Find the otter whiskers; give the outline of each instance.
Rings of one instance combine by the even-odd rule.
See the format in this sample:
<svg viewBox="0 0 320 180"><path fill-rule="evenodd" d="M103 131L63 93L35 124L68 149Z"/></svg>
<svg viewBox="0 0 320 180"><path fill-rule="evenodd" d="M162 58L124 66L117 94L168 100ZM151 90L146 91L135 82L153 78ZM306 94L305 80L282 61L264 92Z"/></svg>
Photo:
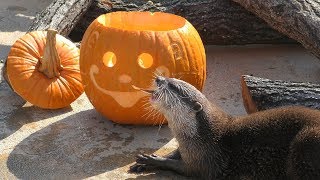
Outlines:
<svg viewBox="0 0 320 180"><path fill-rule="evenodd" d="M143 99L144 104L142 106L145 112L145 114L141 117L145 118L145 121L151 120L154 121L153 124L154 125L159 122L153 120L155 119L159 119L159 118L161 115L159 111L158 111L150 104L149 97L145 99Z"/></svg>

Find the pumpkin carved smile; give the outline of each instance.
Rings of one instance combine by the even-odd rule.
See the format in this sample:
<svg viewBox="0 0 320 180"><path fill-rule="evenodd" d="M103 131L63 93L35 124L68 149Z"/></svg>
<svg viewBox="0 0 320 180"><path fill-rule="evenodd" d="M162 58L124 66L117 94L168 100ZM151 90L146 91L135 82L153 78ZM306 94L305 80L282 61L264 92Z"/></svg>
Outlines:
<svg viewBox="0 0 320 180"><path fill-rule="evenodd" d="M97 89L101 92L112 97L119 105L125 108L128 108L133 106L142 98L147 96L147 94L143 92L139 91L127 92L113 91L107 90L101 87L97 82L95 78L95 75L99 73L99 69L97 65L91 65L89 75L92 82ZM158 72L162 72L162 68L158 68L157 71ZM134 87L136 86L130 85ZM130 99L130 101L127 100ZM143 90L146 91L148 90Z"/></svg>

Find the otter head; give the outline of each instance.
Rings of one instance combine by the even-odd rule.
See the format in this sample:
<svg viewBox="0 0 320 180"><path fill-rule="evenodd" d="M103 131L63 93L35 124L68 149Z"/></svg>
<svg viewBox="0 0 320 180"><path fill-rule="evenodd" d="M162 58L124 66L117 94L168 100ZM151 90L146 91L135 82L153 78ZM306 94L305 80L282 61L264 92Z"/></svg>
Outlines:
<svg viewBox="0 0 320 180"><path fill-rule="evenodd" d="M206 111L208 101L202 93L190 84L184 81L173 78L168 78L160 76L157 76L154 82L155 86L155 90L142 90L150 93L150 102L153 107L165 116L168 121L170 128L186 129L195 130L197 125L196 119L197 113L201 113L202 111Z"/></svg>

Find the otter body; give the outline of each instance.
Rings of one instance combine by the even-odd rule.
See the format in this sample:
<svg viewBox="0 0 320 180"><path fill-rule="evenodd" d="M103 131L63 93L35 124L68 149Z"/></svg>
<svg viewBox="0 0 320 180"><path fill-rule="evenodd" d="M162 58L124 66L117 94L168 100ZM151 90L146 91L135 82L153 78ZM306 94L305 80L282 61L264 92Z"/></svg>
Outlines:
<svg viewBox="0 0 320 180"><path fill-rule="evenodd" d="M131 171L138 172L145 170L157 168L161 169L172 170L184 175L200 177L206 179L320 179L320 111L301 107L287 107L268 110L259 112L242 117L236 118L230 116L208 101L203 94L191 85L183 81L171 78L166 78L158 76L155 80L157 87L154 91L148 91L151 95L151 104L166 117L170 128L179 145L178 149L172 153L164 157L160 157L155 155L137 155L137 163L131 167Z"/></svg>

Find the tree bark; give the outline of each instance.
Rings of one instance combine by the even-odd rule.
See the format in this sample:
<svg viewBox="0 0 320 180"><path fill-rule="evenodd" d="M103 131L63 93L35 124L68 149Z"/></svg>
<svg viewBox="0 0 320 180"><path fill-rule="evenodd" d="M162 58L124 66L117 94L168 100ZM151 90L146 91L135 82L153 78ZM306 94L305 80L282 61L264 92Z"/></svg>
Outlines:
<svg viewBox="0 0 320 180"><path fill-rule="evenodd" d="M246 10L244 8L230 0L156 0L152 1L130 0L94 0L94 1L89 9L85 14L82 21L79 22L70 35L71 39L75 41L80 41L84 32L92 21L100 15L103 14L116 11L163 11L179 15L184 17L193 24L198 31L202 39L205 44L225 45L246 44L279 43L296 43L296 42L271 28L262 20Z"/></svg>
<svg viewBox="0 0 320 180"><path fill-rule="evenodd" d="M299 42L307 49L311 51L314 55L320 59L320 0L232 0L240 4L248 10L252 12L265 21L272 27L283 33Z"/></svg>
<svg viewBox="0 0 320 180"><path fill-rule="evenodd" d="M290 82L278 80L273 81L273 80L244 75L241 79L242 93L243 102L247 113L253 113L259 111L282 106L304 106L316 109L320 109L320 84L304 83L294 82Z"/></svg>
<svg viewBox="0 0 320 180"><path fill-rule="evenodd" d="M92 3L93 0L54 0L47 8L40 13L38 13L35 19L30 27L28 31L42 30L46 30L49 28L54 29L58 31L58 34L65 36L69 35L69 34L77 23L82 17L83 14L85 13Z"/></svg>

